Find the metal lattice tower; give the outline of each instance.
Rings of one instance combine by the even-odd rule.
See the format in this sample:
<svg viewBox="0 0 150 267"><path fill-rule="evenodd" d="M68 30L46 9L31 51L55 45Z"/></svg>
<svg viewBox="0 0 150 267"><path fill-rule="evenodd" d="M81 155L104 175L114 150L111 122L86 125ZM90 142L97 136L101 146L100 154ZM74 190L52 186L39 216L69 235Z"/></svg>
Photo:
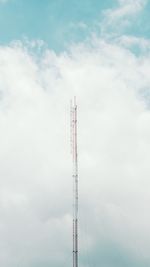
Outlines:
<svg viewBox="0 0 150 267"><path fill-rule="evenodd" d="M71 121L71 147L73 166L73 171L72 175L73 179L73 267L78 267L78 162L77 143L77 110L76 99L75 96L73 101L71 101L71 117L70 115Z"/></svg>

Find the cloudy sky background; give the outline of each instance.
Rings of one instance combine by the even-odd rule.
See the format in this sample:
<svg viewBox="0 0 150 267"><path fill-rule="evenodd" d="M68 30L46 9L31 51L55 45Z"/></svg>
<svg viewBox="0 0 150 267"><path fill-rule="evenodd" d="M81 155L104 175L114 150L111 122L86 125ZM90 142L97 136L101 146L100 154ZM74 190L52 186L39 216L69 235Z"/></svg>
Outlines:
<svg viewBox="0 0 150 267"><path fill-rule="evenodd" d="M78 103L78 122L80 214L80 267L87 267L131 267L150 267L150 215L149 211L150 195L150 88L150 22L148 18L150 7L150 2L145 0L109 0L105 1L95 0L76 1L58 0L32 0L28 1L20 0L0 0L0 7L0 190L0 265L4 267L69 267L72 263L72 180L71 176L72 168L70 150L70 114L69 107L70 99L76 94Z"/></svg>

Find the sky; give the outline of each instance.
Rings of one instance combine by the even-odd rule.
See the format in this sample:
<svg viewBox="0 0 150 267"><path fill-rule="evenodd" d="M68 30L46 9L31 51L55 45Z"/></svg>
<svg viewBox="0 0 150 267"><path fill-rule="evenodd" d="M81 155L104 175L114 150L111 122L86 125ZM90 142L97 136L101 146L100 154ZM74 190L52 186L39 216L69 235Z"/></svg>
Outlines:
<svg viewBox="0 0 150 267"><path fill-rule="evenodd" d="M5 45L14 40L24 40L26 37L30 40L41 40L45 42L47 46L57 52L59 52L67 48L73 42L77 42L84 41L92 32L96 32L97 34L101 34L100 24L104 17L105 10L116 8L118 4L117 0L84 0L80 1L70 0L71 1L63 0L32 0L28 1L20 0L1 0L0 13L0 44ZM139 14L138 18L135 19L133 24L126 28L124 32L130 35L134 34L134 35L142 37L149 37L150 28L149 13L150 3L147 3L146 8ZM134 5L136 6L136 0ZM142 1L144 4L145 0Z"/></svg>
<svg viewBox="0 0 150 267"><path fill-rule="evenodd" d="M78 142L79 164L79 266L84 267L150 267L149 249L150 245L150 215L149 211L150 195L149 191L150 185L150 86L150 53L149 20L150 2L146 0L108 0L104 1L92 0L71 1L63 0L25 0L0 0L0 7L0 190L0 266L7 267L69 267L72 263L72 158L70 154L70 100L76 94L78 106Z"/></svg>
<svg viewBox="0 0 150 267"><path fill-rule="evenodd" d="M113 6L115 2L110 0L102 1L95 0L77 1L73 0L69 1L63 0L32 0L28 1L20 0L7 0L1 5L0 14L0 25L1 43L6 43L11 41L15 39L19 39L29 38L30 40L35 39L40 39L46 42L48 46L58 52L66 47L68 42L75 41L83 40L90 31L89 28L94 27L95 22L101 17L101 10L109 5Z"/></svg>

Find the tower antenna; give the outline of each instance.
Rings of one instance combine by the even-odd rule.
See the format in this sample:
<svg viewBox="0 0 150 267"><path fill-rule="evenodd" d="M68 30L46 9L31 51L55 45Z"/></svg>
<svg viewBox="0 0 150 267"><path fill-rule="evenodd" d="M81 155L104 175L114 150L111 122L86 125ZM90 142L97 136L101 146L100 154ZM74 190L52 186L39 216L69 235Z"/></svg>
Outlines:
<svg viewBox="0 0 150 267"><path fill-rule="evenodd" d="M71 101L70 114L71 112L70 120L71 118L71 148L73 167L73 171L72 175L73 181L73 228L73 232L72 236L73 240L73 267L78 267L78 164L77 137L77 110L76 97L74 97L73 101Z"/></svg>

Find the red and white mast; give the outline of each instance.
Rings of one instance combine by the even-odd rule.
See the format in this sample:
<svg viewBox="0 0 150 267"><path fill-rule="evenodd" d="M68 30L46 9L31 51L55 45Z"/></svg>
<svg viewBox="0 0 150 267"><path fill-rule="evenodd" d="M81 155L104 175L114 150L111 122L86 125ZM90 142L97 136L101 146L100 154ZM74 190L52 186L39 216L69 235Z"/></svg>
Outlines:
<svg viewBox="0 0 150 267"><path fill-rule="evenodd" d="M73 267L78 267L78 162L77 143L77 110L76 99L75 96L73 101L71 101L71 147L73 166L73 171L72 175L73 181Z"/></svg>

